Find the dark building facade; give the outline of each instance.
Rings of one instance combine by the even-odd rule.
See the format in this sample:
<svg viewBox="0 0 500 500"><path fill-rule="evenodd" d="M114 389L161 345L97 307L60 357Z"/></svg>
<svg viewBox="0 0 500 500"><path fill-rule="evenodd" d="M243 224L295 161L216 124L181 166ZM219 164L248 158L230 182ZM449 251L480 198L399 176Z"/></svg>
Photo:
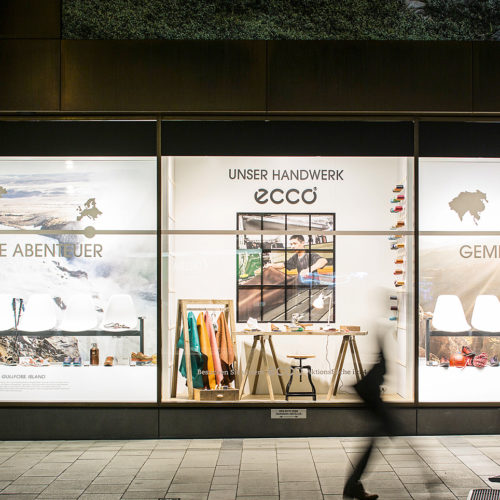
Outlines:
<svg viewBox="0 0 500 500"><path fill-rule="evenodd" d="M500 45L494 42L410 41L274 41L62 40L60 2L3 2L0 9L0 242L0 405L1 439L38 439L365 435L371 426L351 386L376 359L377 346L383 342L390 364L383 392L405 434L496 433L500 419L498 379L500 324L496 259L500 258L496 192L500 170ZM286 397L290 367L306 355L317 397ZM305 376L300 391L312 391Z"/></svg>

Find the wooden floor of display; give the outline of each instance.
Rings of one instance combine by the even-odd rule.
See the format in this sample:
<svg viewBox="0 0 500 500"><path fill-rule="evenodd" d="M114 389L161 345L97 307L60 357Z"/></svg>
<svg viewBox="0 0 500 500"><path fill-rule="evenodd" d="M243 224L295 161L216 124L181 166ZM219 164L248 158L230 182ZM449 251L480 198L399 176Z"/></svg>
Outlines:
<svg viewBox="0 0 500 500"><path fill-rule="evenodd" d="M326 394L318 394L316 402L313 401L311 397L290 397L288 402L294 403L316 403L321 404L336 403L356 403L361 401L355 394L345 393L339 393L330 400L326 400ZM270 400L269 394L257 394L255 395L245 394L240 401L215 401L214 404L235 403L258 403L281 404L285 401L285 395L275 394L275 401ZM201 403L207 403L207 401L199 401L189 400L186 395L175 398L168 398L162 401L165 402L178 402L198 404ZM411 402L398 394L384 394L383 400L387 402Z"/></svg>

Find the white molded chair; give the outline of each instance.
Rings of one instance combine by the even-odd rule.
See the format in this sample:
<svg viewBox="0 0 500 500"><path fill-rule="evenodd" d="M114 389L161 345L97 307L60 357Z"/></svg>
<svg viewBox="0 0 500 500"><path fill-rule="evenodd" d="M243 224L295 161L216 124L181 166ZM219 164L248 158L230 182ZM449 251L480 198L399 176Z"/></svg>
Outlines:
<svg viewBox="0 0 500 500"><path fill-rule="evenodd" d="M98 323L98 318L93 299L90 294L76 294L69 299L60 328L60 330L74 332L85 331L94 329Z"/></svg>
<svg viewBox="0 0 500 500"><path fill-rule="evenodd" d="M479 295L476 299L471 320L472 325L475 329L488 332L500 332L500 302L496 295Z"/></svg>
<svg viewBox="0 0 500 500"><path fill-rule="evenodd" d="M127 294L117 294L112 296L111 296L104 311L104 318L102 324L102 329L109 331L124 331L136 328L138 320L136 310L131 296Z"/></svg>
<svg viewBox="0 0 500 500"><path fill-rule="evenodd" d="M32 294L29 298L25 306L25 310L22 314L17 328L22 331L35 332L50 330L56 326L57 320L57 311L56 306L51 296L47 294Z"/></svg>
<svg viewBox="0 0 500 500"><path fill-rule="evenodd" d="M5 294L0 294L0 331L4 331L9 330L15 327L14 310L13 312L12 303L13 297L9 295Z"/></svg>
<svg viewBox="0 0 500 500"><path fill-rule="evenodd" d="M433 327L437 330L448 332L464 332L470 330L470 326L466 319L462 304L459 297L455 295L440 295L437 299L432 320Z"/></svg>

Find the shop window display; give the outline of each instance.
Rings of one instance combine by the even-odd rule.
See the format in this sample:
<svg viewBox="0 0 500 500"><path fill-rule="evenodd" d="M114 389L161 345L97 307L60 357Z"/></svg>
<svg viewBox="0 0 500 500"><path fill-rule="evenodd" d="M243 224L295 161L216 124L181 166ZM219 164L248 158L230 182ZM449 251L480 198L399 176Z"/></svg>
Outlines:
<svg viewBox="0 0 500 500"><path fill-rule="evenodd" d="M497 382L500 348L500 308L499 297L500 281L497 275L499 241L496 235L500 211L498 185L495 181L499 174L500 163L499 159L473 158L422 158L420 162L420 278L420 327L419 382L420 400L424 402L494 402L499 400L500 394Z"/></svg>
<svg viewBox="0 0 500 500"><path fill-rule="evenodd" d="M86 402L154 402L156 398L156 175L155 158L75 158L1 158L0 163L0 268L2 287L0 298L0 369L2 380L0 395L1 401Z"/></svg>
<svg viewBox="0 0 500 500"><path fill-rule="evenodd" d="M294 377L286 399L291 365L298 365L297 356L308 356L317 404L357 401L351 386L375 360L380 337L391 355L385 397L392 402L413 400L413 312L412 303L413 269L412 158L164 157L163 162L163 296L168 305L163 312L164 401L238 401L243 404L258 401L295 402L314 401L306 372L302 381ZM211 323L217 336L217 318L222 312L226 316L233 350L229 372L234 371L234 380L218 381L218 358L222 357L221 343L208 343L204 332ZM190 343L191 378L186 367L186 341Z"/></svg>

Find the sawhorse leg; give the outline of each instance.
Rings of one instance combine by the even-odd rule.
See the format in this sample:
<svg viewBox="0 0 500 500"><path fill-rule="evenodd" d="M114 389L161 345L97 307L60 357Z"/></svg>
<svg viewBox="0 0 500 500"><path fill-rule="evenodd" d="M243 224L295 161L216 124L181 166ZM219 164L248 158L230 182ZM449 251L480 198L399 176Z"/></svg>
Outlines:
<svg viewBox="0 0 500 500"><path fill-rule="evenodd" d="M242 397L245 385L251 366L255 352L256 347L257 343L260 338L260 336L254 336L254 338L249 357L244 376L239 389L239 399L243 398Z"/></svg>
<svg viewBox="0 0 500 500"><path fill-rule="evenodd" d="M262 356L267 383L269 394L271 400L274 401L274 394L272 386L272 383L269 371L269 366L267 358L265 351L265 343L266 337L262 336L261 335L260 340L262 352Z"/></svg>
<svg viewBox="0 0 500 500"><path fill-rule="evenodd" d="M330 384L327 396L327 400L330 400L332 396L337 394L338 386L340 382L341 373L343 368L345 358L349 342L349 335L344 335L342 341L338 355L337 360Z"/></svg>
<svg viewBox="0 0 500 500"><path fill-rule="evenodd" d="M281 373L273 343L271 335L270 337L269 335L268 339L274 363L277 373L281 388L281 389L284 396L286 392L283 378Z"/></svg>
<svg viewBox="0 0 500 500"><path fill-rule="evenodd" d="M364 372L362 366L360 357L359 353L355 336L351 336L351 344L354 349L354 354L357 361L359 376L358 383L364 376Z"/></svg>
<svg viewBox="0 0 500 500"><path fill-rule="evenodd" d="M254 379L254 382L251 394L254 395L256 394L257 387L259 379L261 366L262 364L262 359L265 354L263 349L260 349L260 353L257 365L256 372Z"/></svg>
<svg viewBox="0 0 500 500"><path fill-rule="evenodd" d="M362 376L361 367L359 366L358 368L359 358L359 353L357 353L357 345L355 349L354 338L353 336L349 337L349 344L353 361L354 373L355 371L356 381L358 382L361 380Z"/></svg>

